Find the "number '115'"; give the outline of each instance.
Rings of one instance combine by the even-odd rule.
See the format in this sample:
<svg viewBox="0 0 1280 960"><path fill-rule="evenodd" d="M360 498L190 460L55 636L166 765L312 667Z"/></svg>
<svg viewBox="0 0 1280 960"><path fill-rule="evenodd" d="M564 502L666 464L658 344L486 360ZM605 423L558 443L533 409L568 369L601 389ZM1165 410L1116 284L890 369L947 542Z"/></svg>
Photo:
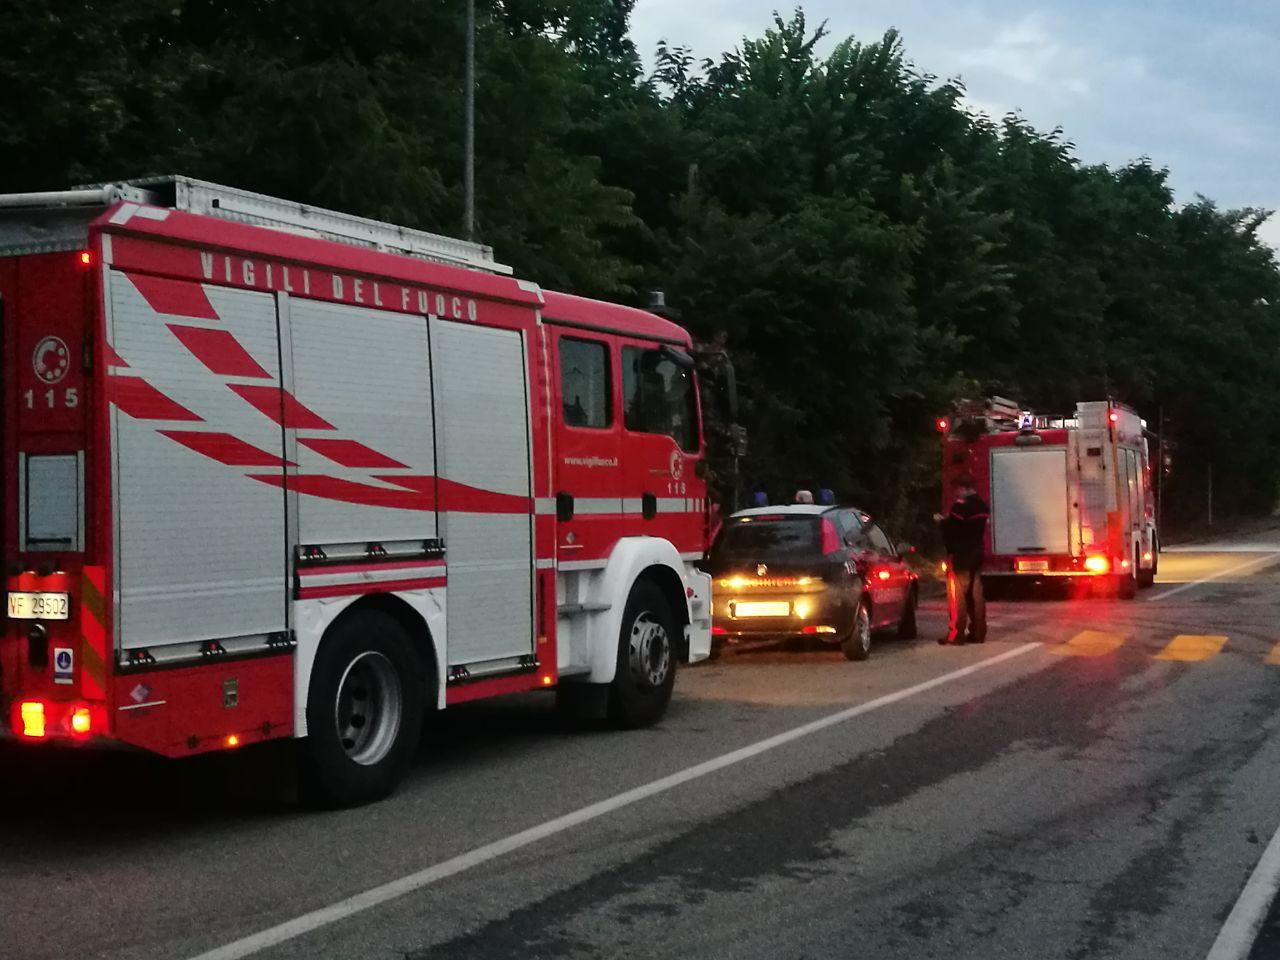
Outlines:
<svg viewBox="0 0 1280 960"><path fill-rule="evenodd" d="M24 395L25 404L28 409L36 409L38 399L43 401L43 405L48 409L54 409L58 406L57 399L57 390L49 389L38 395L34 390L28 389ZM78 388L66 388L63 392L61 407L70 409L78 406Z"/></svg>

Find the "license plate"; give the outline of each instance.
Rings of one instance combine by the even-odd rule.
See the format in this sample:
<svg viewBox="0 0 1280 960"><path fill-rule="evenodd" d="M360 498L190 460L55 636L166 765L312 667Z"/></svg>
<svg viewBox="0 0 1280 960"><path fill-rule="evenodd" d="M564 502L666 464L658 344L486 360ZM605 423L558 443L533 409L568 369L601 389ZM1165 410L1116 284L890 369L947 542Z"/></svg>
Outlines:
<svg viewBox="0 0 1280 960"><path fill-rule="evenodd" d="M15 619L32 619L65 620L69 619L69 595L65 593L35 592L9 592L8 597L8 617Z"/></svg>
<svg viewBox="0 0 1280 960"><path fill-rule="evenodd" d="M785 617L790 616L791 606L789 601L759 601L755 602L739 602L734 605L734 616L739 618L750 617Z"/></svg>
<svg viewBox="0 0 1280 960"><path fill-rule="evenodd" d="M1049 561L1046 559L1034 559L1030 560L1021 560L1017 561L1016 568L1019 573L1043 573L1049 571Z"/></svg>

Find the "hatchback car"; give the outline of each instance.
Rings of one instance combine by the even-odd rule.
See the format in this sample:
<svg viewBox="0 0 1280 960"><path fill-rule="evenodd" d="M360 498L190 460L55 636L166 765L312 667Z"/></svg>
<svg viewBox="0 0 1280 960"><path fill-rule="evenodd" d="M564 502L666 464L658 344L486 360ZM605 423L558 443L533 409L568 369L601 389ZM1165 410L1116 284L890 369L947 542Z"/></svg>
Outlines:
<svg viewBox="0 0 1280 960"><path fill-rule="evenodd" d="M917 576L878 525L858 509L813 505L790 505L743 510L726 518L709 551L704 566L713 578L713 636L723 639L813 637L840 644L848 660L865 660L870 654L873 632L891 630L907 640L916 636Z"/></svg>

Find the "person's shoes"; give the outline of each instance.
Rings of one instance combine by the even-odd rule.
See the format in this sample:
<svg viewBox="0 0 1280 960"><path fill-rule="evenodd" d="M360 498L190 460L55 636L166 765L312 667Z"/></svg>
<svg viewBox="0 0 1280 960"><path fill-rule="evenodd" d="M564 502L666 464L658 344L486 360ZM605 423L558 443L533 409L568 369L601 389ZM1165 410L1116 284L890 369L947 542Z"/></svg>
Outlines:
<svg viewBox="0 0 1280 960"><path fill-rule="evenodd" d="M963 640L946 637L942 637L937 640L937 644L946 646L948 645L955 646L963 644Z"/></svg>
<svg viewBox="0 0 1280 960"><path fill-rule="evenodd" d="M980 644L985 642L985 636L975 635L970 635L965 638L965 643L970 644Z"/></svg>

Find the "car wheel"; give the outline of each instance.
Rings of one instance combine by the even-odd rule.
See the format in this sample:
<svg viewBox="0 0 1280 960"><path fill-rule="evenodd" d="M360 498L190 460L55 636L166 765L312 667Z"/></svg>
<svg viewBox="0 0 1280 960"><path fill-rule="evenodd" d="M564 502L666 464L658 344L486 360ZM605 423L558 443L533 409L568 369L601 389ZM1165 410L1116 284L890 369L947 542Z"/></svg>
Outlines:
<svg viewBox="0 0 1280 960"><path fill-rule="evenodd" d="M671 697L676 673L675 620L661 591L653 582L641 579L633 586L625 607L620 632L615 676L609 688L608 716L616 725L626 728L638 728L653 724L664 714Z"/></svg>
<svg viewBox="0 0 1280 960"><path fill-rule="evenodd" d="M842 642L842 650L846 659L853 661L864 661L868 659L871 649L872 636L870 615L867 604L864 599L858 605L850 631Z"/></svg>
<svg viewBox="0 0 1280 960"><path fill-rule="evenodd" d="M917 618L918 594L916 586L912 586L909 590L898 625L897 633L898 639L909 640L916 639L918 635Z"/></svg>
<svg viewBox="0 0 1280 960"><path fill-rule="evenodd" d="M414 756L422 731L426 682L425 671L405 629L394 617L380 610L362 610L340 618L329 629L316 656L308 693L307 712L308 735L302 742L301 786L304 798L323 805L348 806L380 799L390 794L404 776Z"/></svg>

